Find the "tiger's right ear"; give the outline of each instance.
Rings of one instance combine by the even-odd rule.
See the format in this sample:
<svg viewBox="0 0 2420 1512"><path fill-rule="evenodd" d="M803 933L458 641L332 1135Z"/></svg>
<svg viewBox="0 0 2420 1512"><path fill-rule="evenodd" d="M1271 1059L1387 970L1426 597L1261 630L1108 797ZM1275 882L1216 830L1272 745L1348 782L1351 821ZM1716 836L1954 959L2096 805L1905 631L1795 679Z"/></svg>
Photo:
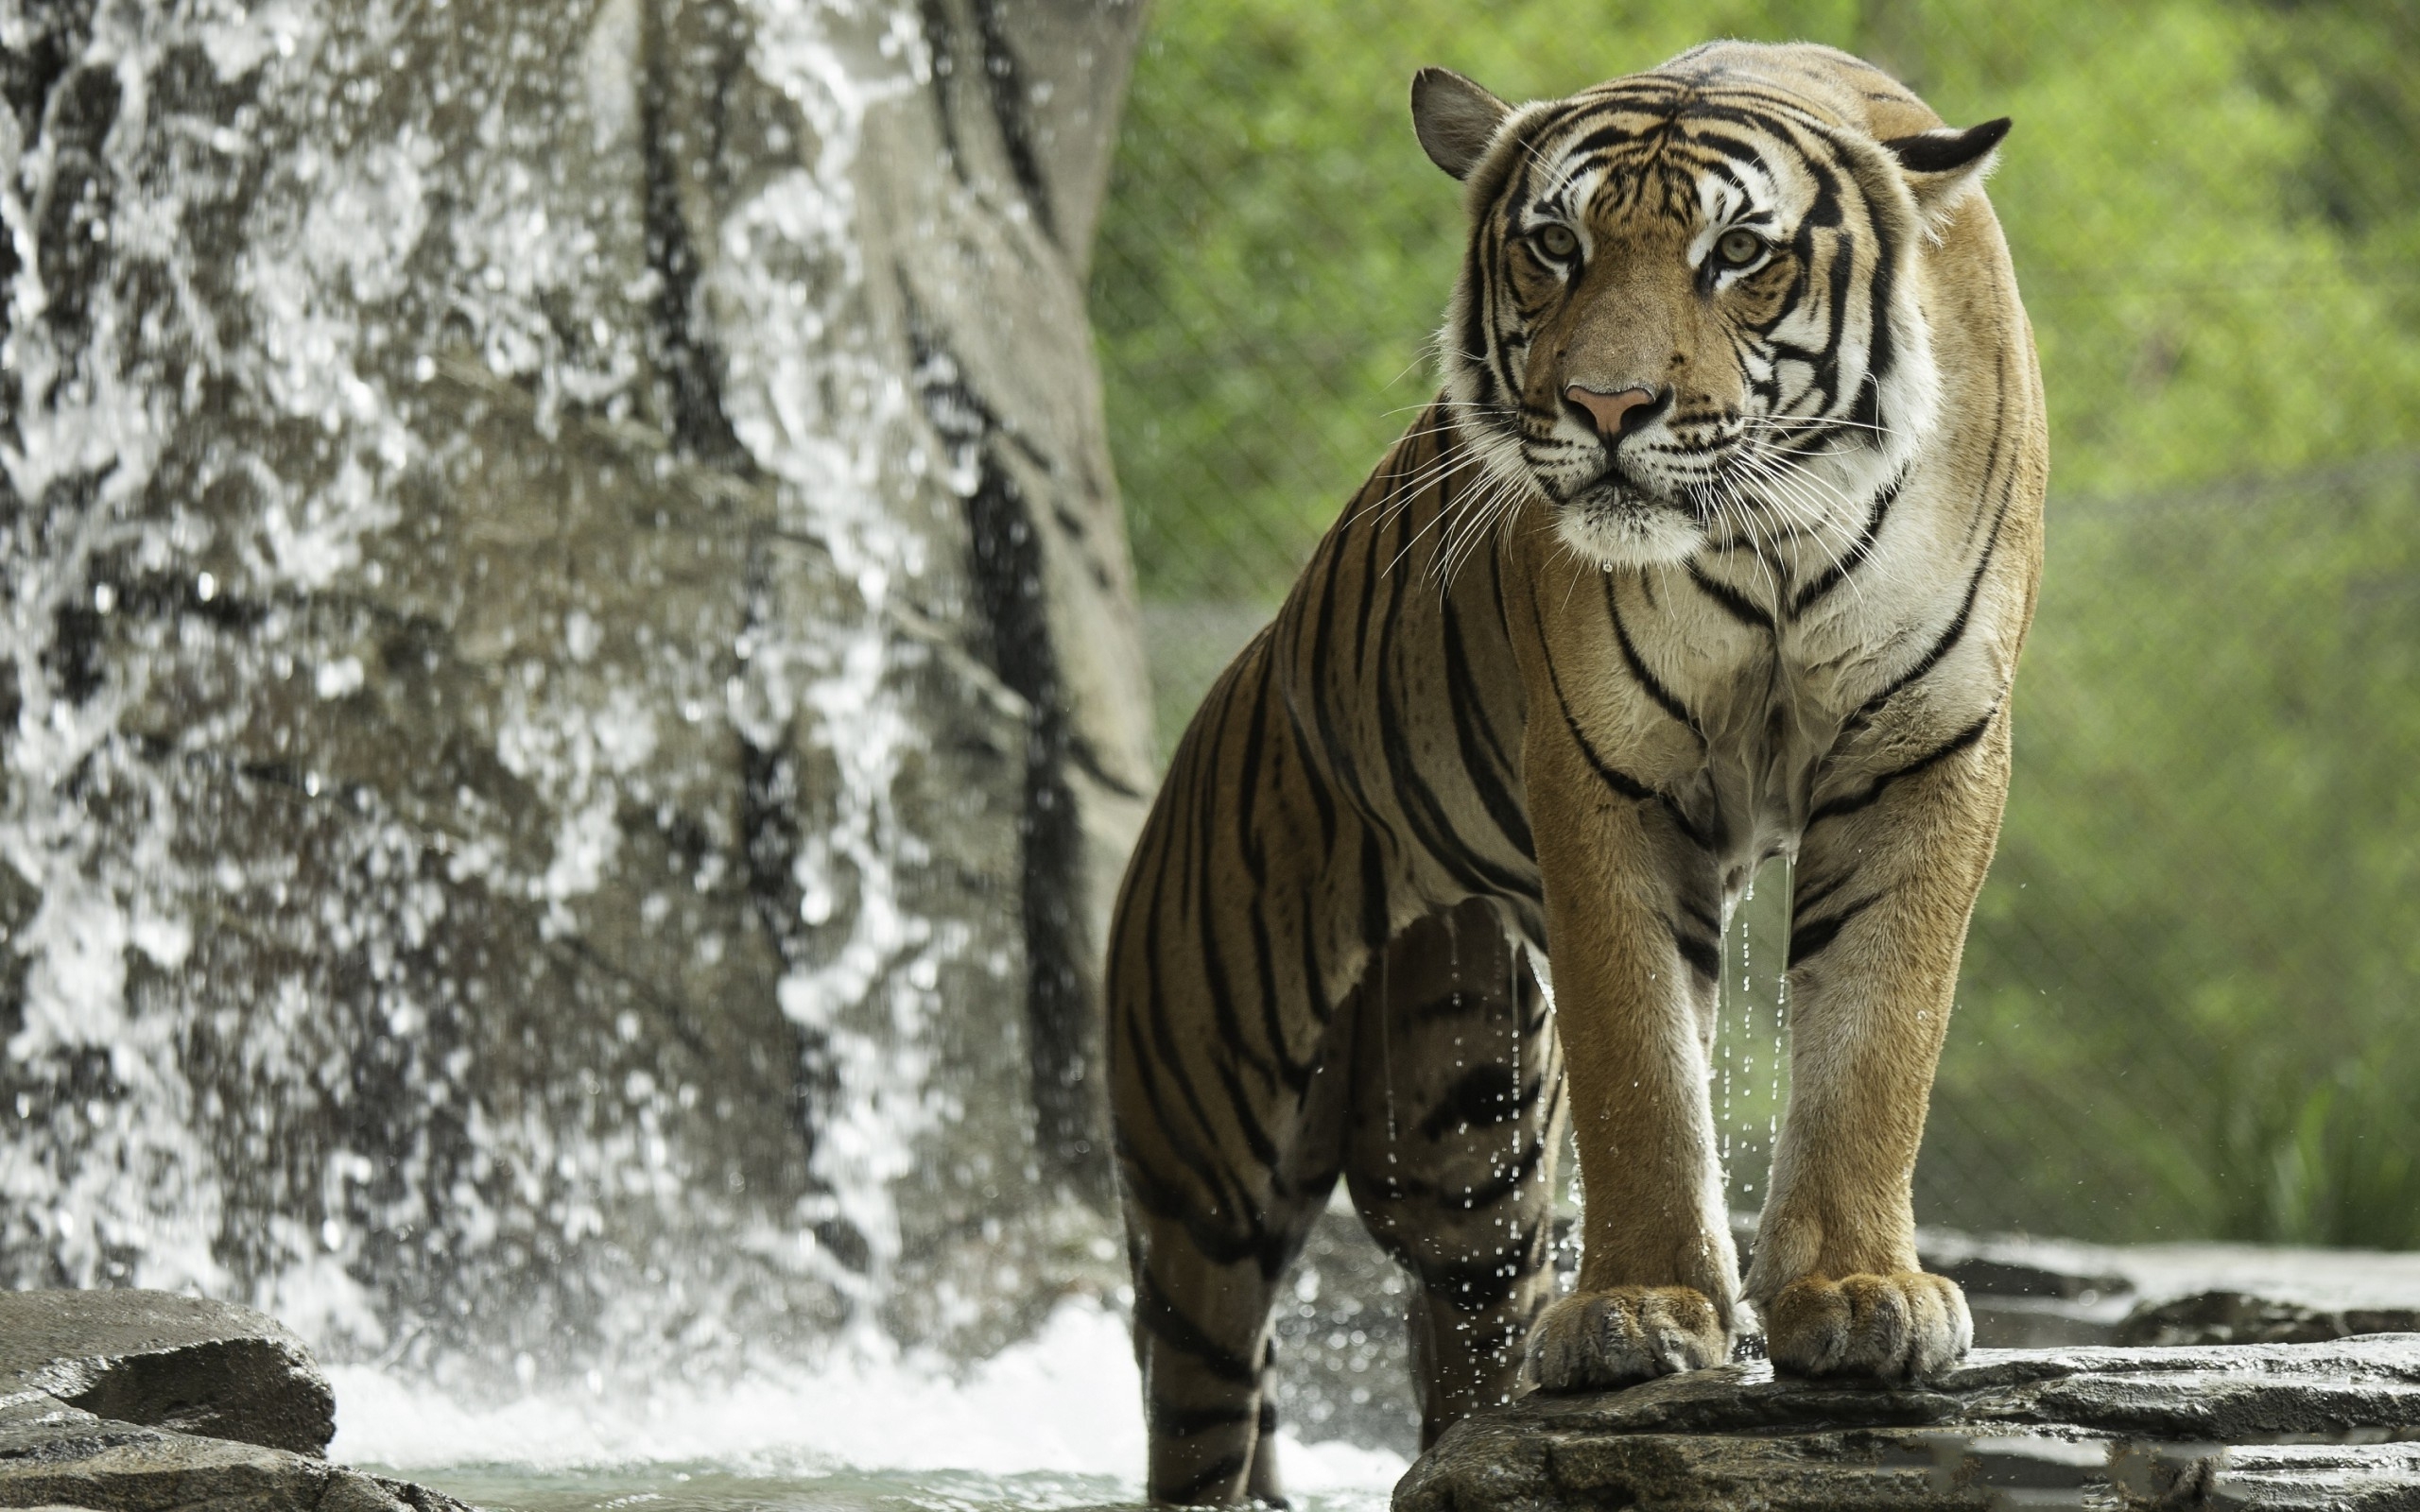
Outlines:
<svg viewBox="0 0 2420 1512"><path fill-rule="evenodd" d="M1443 67L1426 67L1415 73L1411 89L1411 113L1419 140L1430 160L1457 180L1465 179L1480 159L1498 127L1512 113L1512 108L1473 80Z"/></svg>

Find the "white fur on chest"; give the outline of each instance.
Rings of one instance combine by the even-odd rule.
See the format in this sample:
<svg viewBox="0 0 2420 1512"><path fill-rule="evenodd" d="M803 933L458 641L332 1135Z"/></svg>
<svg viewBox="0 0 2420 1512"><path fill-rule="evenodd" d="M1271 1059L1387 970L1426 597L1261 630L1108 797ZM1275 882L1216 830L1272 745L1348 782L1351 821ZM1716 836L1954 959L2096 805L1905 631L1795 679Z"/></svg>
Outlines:
<svg viewBox="0 0 2420 1512"><path fill-rule="evenodd" d="M2008 670L1992 629L2003 608L2002 584L1979 579L1992 519L1970 499L1947 496L1918 470L1860 554L1844 564L1841 544L1805 536L1759 552L1707 552L1688 564L1612 570L1608 679L1634 690L1612 704L1607 744L1636 753L1642 777L1720 824L1731 866L1790 850L1826 788L1886 770L1895 751L1949 735L1989 709L2006 685ZM1666 699L1688 717L1685 732Z"/></svg>

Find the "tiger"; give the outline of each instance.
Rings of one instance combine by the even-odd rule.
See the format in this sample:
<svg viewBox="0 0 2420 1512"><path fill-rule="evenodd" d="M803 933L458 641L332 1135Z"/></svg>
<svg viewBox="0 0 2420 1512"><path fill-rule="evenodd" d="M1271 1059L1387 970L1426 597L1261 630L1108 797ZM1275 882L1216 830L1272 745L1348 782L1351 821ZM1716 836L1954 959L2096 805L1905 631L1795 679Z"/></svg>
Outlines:
<svg viewBox="0 0 2420 1512"><path fill-rule="evenodd" d="M1765 1349L1776 1372L1876 1383L1928 1380L1966 1353L1973 1327L1959 1286L1919 1266L1911 1180L1968 921L1996 843L2010 774L2010 691L2038 588L2048 441L2038 366L2005 240L1982 188L2010 122L1954 129L1885 72L1836 49L1718 42L1563 99L1513 106L1450 70L1418 73L1410 111L1426 155L1462 184L1468 240L1438 345L1443 384L1322 541L1275 616L1225 668L1177 747L1119 892L1106 971L1109 1087L1155 1501L1284 1503L1269 1381L1273 1296L1340 1177L1367 1229L1412 1276L1408 1325L1424 1447L1457 1419L1518 1392L1611 1389ZM1789 857L1789 1097L1744 1277L1730 1228L1708 1089L1724 927L1763 862ZM1577 1283L1556 1295L1553 1192L1566 1125L1580 1164Z"/></svg>

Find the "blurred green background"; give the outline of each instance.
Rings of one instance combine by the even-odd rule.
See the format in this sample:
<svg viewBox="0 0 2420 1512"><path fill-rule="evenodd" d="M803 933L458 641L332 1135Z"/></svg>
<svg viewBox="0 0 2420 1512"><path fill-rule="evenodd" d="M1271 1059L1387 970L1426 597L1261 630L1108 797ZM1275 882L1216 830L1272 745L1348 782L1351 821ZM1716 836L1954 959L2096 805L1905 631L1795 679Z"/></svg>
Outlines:
<svg viewBox="0 0 2420 1512"><path fill-rule="evenodd" d="M1883 62L1959 125L2007 113L2017 122L1992 186L2037 333L2053 417L2053 482L2045 592L2018 686L2016 778L1997 862L1978 913L1919 1177L1920 1221L2104 1239L2221 1238L2420 1247L2420 0L1808 4L1161 0L1133 86L1093 283L1111 425L1151 630L1164 744L1173 740L1211 676L1281 595L1308 547L1433 386L1426 347L1455 270L1461 223L1456 188L1422 156L1407 122L1407 80L1420 64L1451 65L1513 99L1563 94L1718 36L1828 42ZM1774 999L1784 886L1771 875L1732 943L1719 1095L1738 1201L1755 1205L1781 1080Z"/></svg>

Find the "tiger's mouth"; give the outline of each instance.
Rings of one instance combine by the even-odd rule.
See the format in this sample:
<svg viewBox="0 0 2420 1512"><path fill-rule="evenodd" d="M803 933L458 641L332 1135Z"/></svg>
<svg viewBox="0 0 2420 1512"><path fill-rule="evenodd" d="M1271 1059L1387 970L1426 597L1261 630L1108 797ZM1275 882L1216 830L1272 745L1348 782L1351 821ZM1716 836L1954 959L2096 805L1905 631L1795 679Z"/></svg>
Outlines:
<svg viewBox="0 0 2420 1512"><path fill-rule="evenodd" d="M1615 457L1574 483L1543 469L1531 470L1552 510L1556 532L1568 546L1604 566L1643 566L1685 560L1704 545L1714 511L1701 490L1686 483L1656 479Z"/></svg>
<svg viewBox="0 0 2420 1512"><path fill-rule="evenodd" d="M1559 508L1585 515L1632 516L1666 511L1699 520L1709 513L1696 490L1673 486L1641 475L1615 456L1595 473L1573 487L1541 473L1541 482L1548 497Z"/></svg>

